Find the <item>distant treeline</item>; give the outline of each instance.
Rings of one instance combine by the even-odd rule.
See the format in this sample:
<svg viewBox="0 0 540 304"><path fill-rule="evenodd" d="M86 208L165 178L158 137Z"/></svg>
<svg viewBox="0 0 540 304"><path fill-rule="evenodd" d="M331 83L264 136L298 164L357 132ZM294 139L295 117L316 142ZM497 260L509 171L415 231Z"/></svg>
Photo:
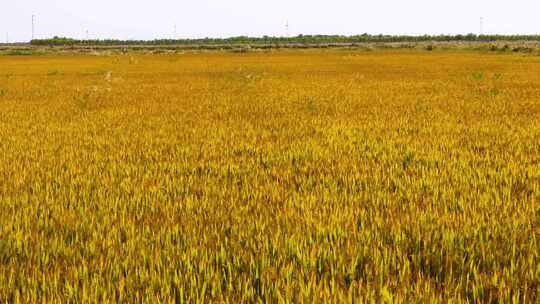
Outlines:
<svg viewBox="0 0 540 304"><path fill-rule="evenodd" d="M364 34L360 35L349 36L333 35L300 35L292 37L272 37L268 36L258 37L250 37L244 36L225 38L178 39L136 40L117 40L113 39L93 40L80 40L62 37L56 37L48 39L33 39L30 44L41 46L50 45L54 46L77 45L103 45L107 46L130 45L213 45L236 44L317 44L340 43L404 43L409 42L413 43L418 42L457 42L461 41L466 42L523 41L540 41L540 35L478 35L474 34L460 35L435 35L411 36L375 35Z"/></svg>

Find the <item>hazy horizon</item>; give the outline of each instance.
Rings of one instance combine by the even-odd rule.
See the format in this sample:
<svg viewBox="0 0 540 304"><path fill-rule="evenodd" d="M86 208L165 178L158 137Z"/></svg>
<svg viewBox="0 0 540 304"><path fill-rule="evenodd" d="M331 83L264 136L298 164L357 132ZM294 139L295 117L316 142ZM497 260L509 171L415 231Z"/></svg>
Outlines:
<svg viewBox="0 0 540 304"><path fill-rule="evenodd" d="M357 2L346 0L337 0L330 4L326 2L300 0L292 3L282 0L255 3L246 1L232 0L226 3L210 0L191 2L180 2L169 0L157 0L150 3L139 0L128 1L122 0L115 1L95 0L91 3L80 1L56 0L48 1L25 0L0 5L0 37L0 41L21 42L30 40L32 35L32 15L36 15L35 38L44 38L60 36L84 39L138 39L145 40L175 38L198 38L211 37L220 38L238 36L294 36L300 34L352 35L359 34L424 35L481 33L488 34L540 34L540 20L534 16L540 8L540 4L532 1L518 0L509 5L504 1L477 1L473 4L463 0L457 0L452 3L434 3L423 0L414 0L404 3L389 0ZM286 28L287 21L289 26L288 32Z"/></svg>

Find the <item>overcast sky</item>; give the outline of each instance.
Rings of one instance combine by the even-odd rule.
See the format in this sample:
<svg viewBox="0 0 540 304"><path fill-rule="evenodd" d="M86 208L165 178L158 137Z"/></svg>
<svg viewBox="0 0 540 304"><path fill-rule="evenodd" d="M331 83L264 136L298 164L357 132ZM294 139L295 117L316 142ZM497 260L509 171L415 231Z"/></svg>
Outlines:
<svg viewBox="0 0 540 304"><path fill-rule="evenodd" d="M175 24L177 38L211 37L280 35L286 35L286 22L289 21L289 34L378 34L453 34L480 33L480 17L484 18L483 32L501 34L540 34L540 0L448 0L444 1L424 0L376 0L369 1L355 0L274 0L270 1L254 0L196 0L191 1L155 0L0 0L0 41L4 42L9 34L9 41L28 41L31 37L31 15L36 14L36 38L63 36L78 38L93 38L145 39L170 38L175 37Z"/></svg>

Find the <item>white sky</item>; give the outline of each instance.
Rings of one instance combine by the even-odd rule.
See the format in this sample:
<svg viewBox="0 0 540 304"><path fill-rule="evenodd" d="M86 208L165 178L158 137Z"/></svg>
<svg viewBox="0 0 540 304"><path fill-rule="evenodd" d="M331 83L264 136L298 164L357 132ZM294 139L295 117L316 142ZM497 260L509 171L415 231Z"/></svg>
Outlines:
<svg viewBox="0 0 540 304"><path fill-rule="evenodd" d="M9 34L9 41L28 41L31 37L31 15L36 14L36 38L63 36L85 39L87 29L91 38L145 39L174 38L176 25L176 38L213 37L223 37L244 35L255 36L269 35L282 36L286 34L285 24L288 19L290 26L289 35L304 34L361 34L366 32L372 34L463 34L480 32L480 17L484 18L483 32L501 34L540 34L540 0L448 0L444 1L430 0L324 0L274 0L270 1L244 0L194 0L190 1L156 0L0 0L0 41L4 42Z"/></svg>

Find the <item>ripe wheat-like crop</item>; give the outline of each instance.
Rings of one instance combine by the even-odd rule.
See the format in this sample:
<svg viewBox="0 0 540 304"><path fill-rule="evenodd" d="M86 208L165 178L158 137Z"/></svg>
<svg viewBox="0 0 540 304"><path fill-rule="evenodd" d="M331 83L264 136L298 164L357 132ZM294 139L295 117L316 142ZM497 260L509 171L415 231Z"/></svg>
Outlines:
<svg viewBox="0 0 540 304"><path fill-rule="evenodd" d="M248 303L374 303L539 302L540 294L540 57L528 54L433 50L301 50L293 51L102 55L52 54L37 56L0 56L0 303L52 302Z"/></svg>

